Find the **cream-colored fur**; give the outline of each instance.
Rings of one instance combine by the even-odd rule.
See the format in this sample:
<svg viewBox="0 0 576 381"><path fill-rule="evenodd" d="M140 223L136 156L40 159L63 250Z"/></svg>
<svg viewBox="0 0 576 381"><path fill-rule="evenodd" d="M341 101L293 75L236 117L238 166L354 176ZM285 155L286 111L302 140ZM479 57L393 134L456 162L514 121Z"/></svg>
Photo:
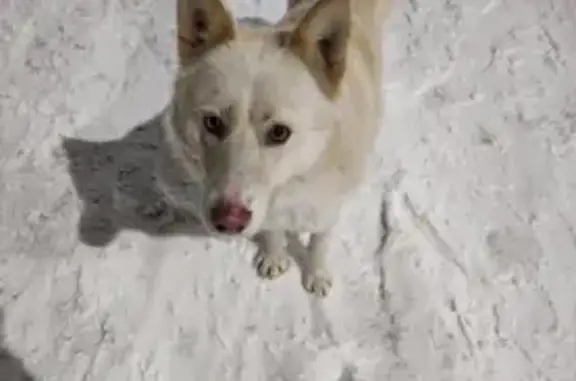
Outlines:
<svg viewBox="0 0 576 381"><path fill-rule="evenodd" d="M278 24L236 23L219 0L179 0L179 50L181 70L175 85L174 100L165 123L165 130L172 153L184 169L201 172L205 195L201 208L204 218L216 200L232 188L252 213L252 219L242 234L256 238L260 248L257 263L258 274L272 279L287 271L289 260L286 250L286 233L311 233L309 253L302 262L302 278L305 289L318 296L327 296L332 282L325 264L328 236L346 196L359 185L364 176L365 164L378 130L381 104L381 61L382 27L388 12L388 0L292 0L285 16ZM292 134L284 144L269 146L266 135L276 123L291 128ZM226 128L225 136L208 134L204 127L206 115L216 115Z"/></svg>

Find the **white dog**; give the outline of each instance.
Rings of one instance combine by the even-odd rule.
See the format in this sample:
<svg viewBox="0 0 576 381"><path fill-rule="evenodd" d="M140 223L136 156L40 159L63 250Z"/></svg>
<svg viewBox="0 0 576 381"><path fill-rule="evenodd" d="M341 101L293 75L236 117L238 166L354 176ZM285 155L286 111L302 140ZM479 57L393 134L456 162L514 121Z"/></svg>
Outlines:
<svg viewBox="0 0 576 381"><path fill-rule="evenodd" d="M179 0L178 14L180 74L175 85L174 99L164 125L171 154L186 171L202 170L205 195L202 207L202 217L213 230L225 234L239 234L256 238L259 245L256 270L263 277L274 278L285 272L290 262L286 247L286 234L311 232L309 252L302 264L302 281L305 289L316 296L327 296L332 283L325 262L329 233L336 221L345 197L361 183L378 129L381 104L381 64L382 27L388 13L389 0L292 0L284 17L275 25L252 22L236 23L220 0Z"/></svg>

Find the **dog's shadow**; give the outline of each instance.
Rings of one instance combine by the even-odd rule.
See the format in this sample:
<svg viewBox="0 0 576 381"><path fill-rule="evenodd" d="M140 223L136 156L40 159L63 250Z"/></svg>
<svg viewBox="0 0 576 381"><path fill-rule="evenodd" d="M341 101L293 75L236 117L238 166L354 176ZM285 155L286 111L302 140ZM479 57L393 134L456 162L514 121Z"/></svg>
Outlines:
<svg viewBox="0 0 576 381"><path fill-rule="evenodd" d="M0 381L34 381L35 377L27 370L22 360L10 352L4 345L4 331L4 312L0 307Z"/></svg>
<svg viewBox="0 0 576 381"><path fill-rule="evenodd" d="M140 231L153 236L184 235L206 235L207 231L196 214L191 211L178 208L168 201L163 189L171 169L178 167L170 162L171 158L164 139L162 125L162 113L150 120L135 127L123 137L117 140L95 142L72 138L64 138L61 146L68 160L68 169L78 196L83 204L79 225L79 239L88 245L102 247L108 245L120 231L127 229ZM179 179L180 184L171 184L171 188L184 192L197 203L201 194L198 184L183 183Z"/></svg>

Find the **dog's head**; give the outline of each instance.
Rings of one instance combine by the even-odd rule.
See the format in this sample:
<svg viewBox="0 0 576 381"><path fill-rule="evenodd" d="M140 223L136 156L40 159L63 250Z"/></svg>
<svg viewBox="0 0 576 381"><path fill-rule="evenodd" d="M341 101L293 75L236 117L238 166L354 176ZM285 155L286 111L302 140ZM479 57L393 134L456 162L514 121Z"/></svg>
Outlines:
<svg viewBox="0 0 576 381"><path fill-rule="evenodd" d="M176 139L171 143L179 145L184 165L200 165L205 176L206 193L203 206L206 219L214 229L222 233L251 235L260 230L271 198L278 187L306 172L316 163L329 139L339 111L334 102L344 73L350 22L349 0L320 0L291 25L236 24L220 0L179 1L179 53L181 72L175 87L173 135Z"/></svg>

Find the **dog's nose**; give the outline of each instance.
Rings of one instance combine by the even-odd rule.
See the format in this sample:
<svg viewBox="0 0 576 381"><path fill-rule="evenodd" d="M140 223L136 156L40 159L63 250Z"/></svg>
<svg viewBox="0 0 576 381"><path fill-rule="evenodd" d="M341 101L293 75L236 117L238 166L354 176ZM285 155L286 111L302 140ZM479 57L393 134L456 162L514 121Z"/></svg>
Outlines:
<svg viewBox="0 0 576 381"><path fill-rule="evenodd" d="M252 213L245 205L225 199L221 199L216 202L210 211L210 219L213 226L218 232L228 234L239 234L247 228L252 218Z"/></svg>

